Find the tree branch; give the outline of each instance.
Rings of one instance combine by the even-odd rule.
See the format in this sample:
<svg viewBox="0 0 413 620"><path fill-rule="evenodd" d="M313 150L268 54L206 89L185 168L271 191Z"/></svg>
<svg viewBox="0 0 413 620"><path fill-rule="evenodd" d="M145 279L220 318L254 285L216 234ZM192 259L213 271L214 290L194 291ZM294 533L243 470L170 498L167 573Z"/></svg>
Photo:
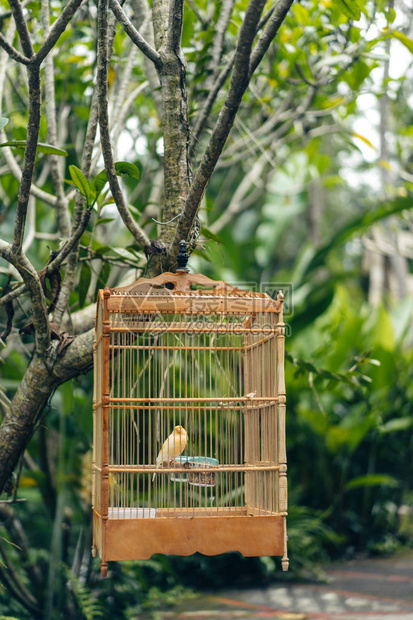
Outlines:
<svg viewBox="0 0 413 620"><path fill-rule="evenodd" d="M26 286L32 302L32 318L35 334L35 349L39 356L44 356L48 348L50 341L50 334L46 303L39 277L33 266L21 250L14 252L12 245L0 240L0 256L14 266L21 276Z"/></svg>
<svg viewBox="0 0 413 620"><path fill-rule="evenodd" d="M235 53L233 53L225 66L221 71L210 88L208 96L203 105L196 118L196 123L194 128L191 132L191 136L189 148L191 154L195 149L196 144L204 128L207 121L213 105L220 90L230 74L233 67L235 57Z"/></svg>
<svg viewBox="0 0 413 620"><path fill-rule="evenodd" d="M93 351L94 329L93 329L78 336L67 349L63 357L58 358L52 369L48 368L42 359L35 355L32 359L16 392L9 411L5 415L1 426L0 439L0 452L2 456L0 463L0 491L2 490L15 467L21 454L31 437L36 424L53 390L63 383L88 371L93 363ZM52 346L58 346L57 342Z"/></svg>
<svg viewBox="0 0 413 620"><path fill-rule="evenodd" d="M110 0L110 7L122 27L134 43L145 55L148 58L158 67L161 63L161 58L159 53L153 48L147 42L137 30L126 15L118 1L119 0Z"/></svg>
<svg viewBox="0 0 413 620"><path fill-rule="evenodd" d="M235 190L227 207L209 228L212 232L217 233L233 219L236 214L243 210L242 200L245 196L251 186L255 186L261 181L263 169L267 163L265 155L264 153L254 163Z"/></svg>
<svg viewBox="0 0 413 620"><path fill-rule="evenodd" d="M92 208L88 208L83 210L82 218L74 230L70 239L64 244L56 258L46 265L46 274L50 275L59 269L67 257L77 245L87 226L91 215ZM0 307L17 298L27 292L27 286L23 284L9 293L0 298ZM2 256L7 260L7 251ZM54 322L57 322L56 317L54 317ZM0 255L1 253L1 245L0 247Z"/></svg>
<svg viewBox="0 0 413 620"><path fill-rule="evenodd" d="M265 133L258 129L254 136L254 140L261 152L266 145L273 145L278 142L278 147L280 139L285 137L296 121L303 117L306 113L314 100L317 90L316 88L311 87L300 105L293 111L287 108L284 114L281 110L284 106L280 106L279 115L277 112L277 121L282 123L275 131L271 132L270 130L273 123L269 124ZM237 140L225 153L225 157L221 158L218 163L217 168L223 168L238 162L242 161L251 154L251 150L249 146L244 150L244 141ZM259 141L255 140L262 135L262 137Z"/></svg>
<svg viewBox="0 0 413 620"><path fill-rule="evenodd" d="M76 195L73 219L73 224L75 229L73 233L73 245L69 239L69 243L71 248L69 253L65 271L65 275L53 315L53 320L59 327L67 307L70 295L75 285L78 262L78 255L79 241L83 232L87 225L91 213L91 209L84 209L84 198L79 194ZM90 105L90 111L86 134L82 151L81 164L81 169L88 178L91 174L93 166L92 159L95 145L98 122L98 102L99 96L98 87L95 85ZM108 45L108 52L113 49L113 42L116 31L116 17L112 15ZM61 254L54 260L59 261ZM54 261L48 267L53 267Z"/></svg>
<svg viewBox="0 0 413 620"><path fill-rule="evenodd" d="M80 5L80 4L86 0L69 0L58 19L54 23L46 39L41 47L31 60L32 64L39 66L56 44L61 35L62 35L73 16Z"/></svg>
<svg viewBox="0 0 413 620"><path fill-rule="evenodd" d="M21 250L23 241L28 203L35 163L40 124L41 110L40 71L38 67L28 67L29 107L28 121L26 143L25 147L21 181L18 196L14 231L12 252L17 253Z"/></svg>
<svg viewBox="0 0 413 620"><path fill-rule="evenodd" d="M223 52L226 32L230 21L232 12L236 0L224 0L221 10L220 15L215 28L215 33L213 47L211 55L211 66L213 70L213 73L211 82L214 82L220 71L219 67Z"/></svg>
<svg viewBox="0 0 413 620"><path fill-rule="evenodd" d="M257 67L265 54L278 31L286 16L294 1L295 0L278 0L273 12L258 40L251 55L249 66L249 76L251 77Z"/></svg>
<svg viewBox="0 0 413 620"><path fill-rule="evenodd" d="M174 261L178 253L181 239L187 239L204 193L231 129L245 91L248 85L250 77L249 72L249 65L252 46L262 10L265 5L265 0L251 0L248 6L243 23L241 27L234 60L234 67L227 96L208 144L189 191L184 210L177 226L175 236L169 251L169 260Z"/></svg>
<svg viewBox="0 0 413 620"><path fill-rule="evenodd" d="M102 151L105 163L105 167L111 191L120 215L125 225L139 244L144 247L151 244L146 234L134 220L127 206L121 189L119 184L114 165L110 135L107 98L108 44L107 21L107 14L108 0L99 0L98 5L98 68L97 72L98 104L99 124L100 128Z"/></svg>
<svg viewBox="0 0 413 620"><path fill-rule="evenodd" d="M131 4L133 8L134 12L133 20L136 26L142 24L142 33L146 38L149 44L153 47L155 46L154 39L153 24L151 18L151 12L146 0L131 0ZM159 117L162 121L162 102L159 77L154 64L144 55L144 61L145 71L151 87L153 101L154 101Z"/></svg>
<svg viewBox="0 0 413 620"><path fill-rule="evenodd" d="M25 284L21 284L21 285L17 287L9 293L0 298L0 307L1 307L12 301L17 298L23 294L27 291L27 288Z"/></svg>
<svg viewBox="0 0 413 620"><path fill-rule="evenodd" d="M23 50L25 55L29 58L33 57L34 52L30 36L24 16L22 6L20 0L9 0L10 5Z"/></svg>
<svg viewBox="0 0 413 620"><path fill-rule="evenodd" d="M218 60L216 70L213 74L212 79L212 84L209 90L208 96L196 117L195 127L191 132L191 137L189 149L190 153L194 152L197 142L204 128L210 114L213 105L220 90L227 79L233 67L235 56L235 52L232 52L228 61L224 68L220 72L219 69ZM275 7L272 7L260 20L257 26L257 32L267 23L274 11ZM228 5L232 3L232 0L229 0ZM217 54L218 50L212 53Z"/></svg>
<svg viewBox="0 0 413 620"><path fill-rule="evenodd" d="M166 46L167 46L168 50L173 51L179 56L181 49L181 43L183 20L184 0L170 0L168 26Z"/></svg>
<svg viewBox="0 0 413 620"><path fill-rule="evenodd" d="M71 232L71 228L67 198L65 197L63 181L61 170L61 158L56 155L52 154L49 156L51 176L54 192L56 196L56 207L58 222L58 229L61 235L65 238L69 237ZM45 60L44 74L45 82L45 94L44 92L48 137L48 142L57 147L57 131L56 110L55 91L54 64L52 55L48 55ZM50 27L49 0L42 0L41 5L43 32L46 37L49 35Z"/></svg>
<svg viewBox="0 0 413 620"><path fill-rule="evenodd" d="M18 62L25 65L29 65L31 60L21 54L10 44L6 40L2 33L0 33L0 46L6 51L9 56Z"/></svg>

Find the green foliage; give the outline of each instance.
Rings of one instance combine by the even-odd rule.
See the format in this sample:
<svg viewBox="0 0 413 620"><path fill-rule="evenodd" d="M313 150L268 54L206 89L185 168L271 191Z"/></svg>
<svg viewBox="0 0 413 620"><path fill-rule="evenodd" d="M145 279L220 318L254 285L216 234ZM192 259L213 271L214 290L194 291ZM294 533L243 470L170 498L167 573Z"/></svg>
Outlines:
<svg viewBox="0 0 413 620"><path fill-rule="evenodd" d="M108 180L106 171L105 169L98 173L95 178L89 181L81 170L73 165L69 165L69 172L73 182L79 191L85 198L88 206L93 206L98 199L102 191ZM119 161L121 162L115 162L115 170L117 175L120 176L126 175L136 180L139 180L140 176L139 168L134 164L129 162Z"/></svg>
<svg viewBox="0 0 413 620"><path fill-rule="evenodd" d="M87 262L82 262L80 273L78 289L79 305L81 309L84 305L89 288L92 274L90 266Z"/></svg>
<svg viewBox="0 0 413 620"><path fill-rule="evenodd" d="M77 608L79 615L78 617L87 620L93 620L105 617L105 613L102 604L91 591L91 590L82 583L80 581L72 571L65 569L66 577L68 581L68 585L70 589Z"/></svg>
<svg viewBox="0 0 413 620"><path fill-rule="evenodd" d="M69 165L69 172L73 182L79 191L85 198L88 206L92 206L96 199L96 195L93 191L88 180L82 171L74 165Z"/></svg>
<svg viewBox="0 0 413 620"><path fill-rule="evenodd" d="M379 86L376 75L382 70L387 43L403 46L406 55L413 51L410 29L394 24L396 14L385 2L365 3L360 0L306 1L295 4L250 89L245 93L240 112L201 208L203 246L191 256L191 269L245 287L293 288L293 308L285 318L288 327L286 368L289 505L289 552L293 571L308 571L329 558L358 551L385 552L413 539L409 523L400 524L401 505L411 503L413 474L412 302L408 299L398 303L383 289L383 303L373 311L367 302L367 278L363 264L363 235L369 238L373 225L410 231L412 199L411 139L413 132L410 73ZM108 580L99 577L99 559L91 559L91 500L92 382L90 374L61 386L47 405L22 465L17 497L13 510L25 534L28 549L6 546L10 563L50 617L130 619L192 596L192 588L238 586L254 577L262 582L279 575L278 559L241 557L235 553L208 559L198 554L188 558L157 556L146 562L110 563ZM76 285L69 302L71 312L91 303L99 289L142 274L143 256L122 227L112 203L105 170L88 178L76 165L81 159L95 76L95 15L85 2L75 22L61 37L54 57L57 107L62 118L65 150L48 145L46 121L41 123L39 153L61 155L64 174L85 199L92 217L81 240ZM161 126L154 101L144 89L129 103L122 135L134 145L114 167L122 177L132 214L152 237L158 236L152 217L159 219L159 171L162 167ZM222 1L186 3L182 43L187 61L190 128L210 89L211 64ZM1 394L11 399L31 359L31 338L18 339L17 330L28 322L31 310L26 298L15 308L14 331L1 353ZM20 164L27 128L27 91L19 69L7 68L14 87L7 92L7 118L0 117L0 130L7 126L7 139L1 146L11 146ZM380 162L377 141L357 103L367 92L379 104L386 88L390 92L389 130L395 145L389 162ZM43 234L35 236L26 252L39 271L61 243L55 222L56 210L36 199L35 230ZM0 222L4 238L11 241L19 182L4 170L0 180ZM131 48L124 32L118 28L110 70L109 97L114 104ZM237 2L224 43L223 65L234 49L246 1ZM197 140L192 166L194 171L226 95L224 86L215 101L207 130ZM22 620L33 616L2 587L0 605L5 612ZM34 180L42 189L53 194L48 158L39 158ZM128 87L131 92L147 79L141 54L132 63ZM393 174L384 189L370 173L384 168ZM40 1L25 6L31 13L29 27L34 29ZM366 175L357 186L348 182L349 171ZM61 13L64 2L51 3L54 19ZM230 216L222 226L216 224L229 208ZM0 535L9 541L10 533L3 528ZM354 126L361 118L366 130ZM248 174L253 179L242 192ZM8 278L0 272L3 289ZM41 30L32 33L40 40Z"/></svg>
<svg viewBox="0 0 413 620"><path fill-rule="evenodd" d="M66 157L68 156L68 152L64 150L49 144L39 142L37 146L37 153L50 154ZM0 148L3 147L14 147L19 148L24 150L26 146L26 140L12 140L0 144ZM4 127L6 123L4 121L8 121L8 119L2 119L2 126Z"/></svg>
<svg viewBox="0 0 413 620"><path fill-rule="evenodd" d="M334 0L336 5L343 13L345 15L350 19L359 20L361 16L361 12L364 7L364 3L357 0Z"/></svg>

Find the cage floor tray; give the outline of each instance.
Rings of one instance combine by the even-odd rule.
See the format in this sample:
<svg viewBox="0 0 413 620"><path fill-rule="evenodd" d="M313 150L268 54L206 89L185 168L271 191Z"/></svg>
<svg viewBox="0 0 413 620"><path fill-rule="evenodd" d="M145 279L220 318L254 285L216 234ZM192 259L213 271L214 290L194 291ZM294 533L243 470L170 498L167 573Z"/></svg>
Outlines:
<svg viewBox="0 0 413 620"><path fill-rule="evenodd" d="M155 553L178 555L190 555L196 552L212 555L235 551L239 551L243 556L283 555L284 547L284 531L285 523L282 516L263 517L259 518L244 516L237 517L218 517L214 519L203 517L174 519L108 520L106 528L106 560L141 560L148 559Z"/></svg>

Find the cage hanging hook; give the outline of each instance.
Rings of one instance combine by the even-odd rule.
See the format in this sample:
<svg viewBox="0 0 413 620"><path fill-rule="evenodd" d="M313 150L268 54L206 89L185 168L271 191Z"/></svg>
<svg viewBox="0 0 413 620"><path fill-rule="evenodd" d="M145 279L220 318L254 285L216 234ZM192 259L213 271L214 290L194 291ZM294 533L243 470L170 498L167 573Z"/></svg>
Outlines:
<svg viewBox="0 0 413 620"><path fill-rule="evenodd" d="M187 268L187 264L189 257L189 255L187 251L187 245L185 240L181 240L180 244L180 248L179 252L177 256L178 270L181 271L187 272L190 270Z"/></svg>

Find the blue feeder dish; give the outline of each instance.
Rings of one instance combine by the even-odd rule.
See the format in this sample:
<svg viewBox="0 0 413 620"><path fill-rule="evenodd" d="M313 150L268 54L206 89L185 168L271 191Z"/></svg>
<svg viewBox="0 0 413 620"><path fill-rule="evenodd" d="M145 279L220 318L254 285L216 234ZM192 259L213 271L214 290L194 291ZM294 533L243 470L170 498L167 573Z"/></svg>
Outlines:
<svg viewBox="0 0 413 620"><path fill-rule="evenodd" d="M218 459L203 456L197 457L180 456L174 459L176 466L188 469L188 473L176 473L171 474L171 480L182 482L189 482L189 484L194 486L211 487L215 486L216 482L216 472L211 468L216 468L218 465ZM211 471L195 471L198 469L211 469Z"/></svg>

